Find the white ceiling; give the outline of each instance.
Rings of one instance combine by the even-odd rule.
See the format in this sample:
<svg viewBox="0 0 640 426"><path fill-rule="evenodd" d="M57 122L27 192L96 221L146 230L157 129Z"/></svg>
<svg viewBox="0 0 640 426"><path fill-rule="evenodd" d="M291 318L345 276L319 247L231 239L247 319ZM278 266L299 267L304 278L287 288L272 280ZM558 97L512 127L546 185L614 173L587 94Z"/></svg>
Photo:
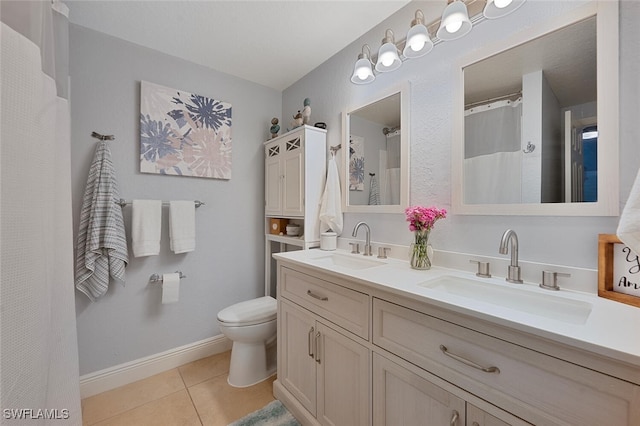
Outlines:
<svg viewBox="0 0 640 426"><path fill-rule="evenodd" d="M279 90L285 89L408 3L408 0L346 1L311 0L285 1L213 1L180 0L176 1L133 1L65 0L70 9L70 21L74 23L263 85Z"/></svg>

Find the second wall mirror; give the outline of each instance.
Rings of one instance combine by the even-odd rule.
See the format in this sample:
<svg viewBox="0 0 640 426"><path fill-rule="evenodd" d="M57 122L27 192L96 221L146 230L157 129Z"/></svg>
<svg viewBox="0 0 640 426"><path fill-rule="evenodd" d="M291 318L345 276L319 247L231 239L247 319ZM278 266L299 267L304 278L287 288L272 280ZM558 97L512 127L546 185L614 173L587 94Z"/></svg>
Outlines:
<svg viewBox="0 0 640 426"><path fill-rule="evenodd" d="M405 84L366 103L348 110L343 115L343 136L341 148L343 208L345 212L380 213L401 213L408 206L409 190L409 146L408 89Z"/></svg>

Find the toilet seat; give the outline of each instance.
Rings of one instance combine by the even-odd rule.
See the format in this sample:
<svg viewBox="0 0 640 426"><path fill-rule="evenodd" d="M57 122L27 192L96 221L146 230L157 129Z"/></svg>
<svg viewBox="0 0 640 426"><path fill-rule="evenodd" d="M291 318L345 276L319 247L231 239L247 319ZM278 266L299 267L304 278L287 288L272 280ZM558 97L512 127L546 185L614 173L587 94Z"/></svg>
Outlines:
<svg viewBox="0 0 640 426"><path fill-rule="evenodd" d="M237 303L226 308L220 311L217 316L218 320L226 326L245 326L259 324L277 319L277 300L269 296L262 297Z"/></svg>

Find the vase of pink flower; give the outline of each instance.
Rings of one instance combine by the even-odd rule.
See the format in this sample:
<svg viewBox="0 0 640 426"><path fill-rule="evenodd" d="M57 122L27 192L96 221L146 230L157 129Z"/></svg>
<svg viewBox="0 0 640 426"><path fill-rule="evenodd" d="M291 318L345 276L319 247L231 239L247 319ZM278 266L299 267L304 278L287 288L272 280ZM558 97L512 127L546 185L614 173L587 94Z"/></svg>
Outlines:
<svg viewBox="0 0 640 426"><path fill-rule="evenodd" d="M414 232L414 241L411 245L410 251L411 255L410 264L413 269L427 270L431 268L431 260L429 254L429 248L428 241L430 232L436 221L446 217L446 210L433 207L412 206L407 208L405 212L406 219L409 223L409 227L410 231Z"/></svg>

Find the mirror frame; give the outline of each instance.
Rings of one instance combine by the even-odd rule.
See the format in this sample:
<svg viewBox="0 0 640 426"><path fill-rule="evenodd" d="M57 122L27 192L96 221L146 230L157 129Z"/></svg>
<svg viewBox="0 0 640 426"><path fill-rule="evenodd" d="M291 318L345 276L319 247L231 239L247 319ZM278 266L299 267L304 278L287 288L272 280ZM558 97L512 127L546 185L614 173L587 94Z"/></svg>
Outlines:
<svg viewBox="0 0 640 426"><path fill-rule="evenodd" d="M452 210L453 214L478 215L522 215L545 216L619 216L619 61L618 2L601 0L592 2L544 23L514 34L488 47L480 49L465 57L457 68L456 92L454 102L454 121L452 151ZM598 202L570 203L550 203L492 204L465 204L463 183L464 141L464 68L472 64L557 30L596 15L597 41L597 107L599 142L597 147L598 165Z"/></svg>
<svg viewBox="0 0 640 426"><path fill-rule="evenodd" d="M410 146L409 107L410 103L409 98L410 89L408 81L391 87L371 98L366 99L363 103L349 107L342 113L342 126L343 130L342 141L342 149L337 152L341 155L342 173L342 208L344 212L351 213L402 213L409 206ZM352 113L369 105L393 95L400 92L401 124L401 138L400 143L401 147L400 162L401 173L400 180L400 205L349 205L349 157L346 153L350 134L350 122L349 118Z"/></svg>

